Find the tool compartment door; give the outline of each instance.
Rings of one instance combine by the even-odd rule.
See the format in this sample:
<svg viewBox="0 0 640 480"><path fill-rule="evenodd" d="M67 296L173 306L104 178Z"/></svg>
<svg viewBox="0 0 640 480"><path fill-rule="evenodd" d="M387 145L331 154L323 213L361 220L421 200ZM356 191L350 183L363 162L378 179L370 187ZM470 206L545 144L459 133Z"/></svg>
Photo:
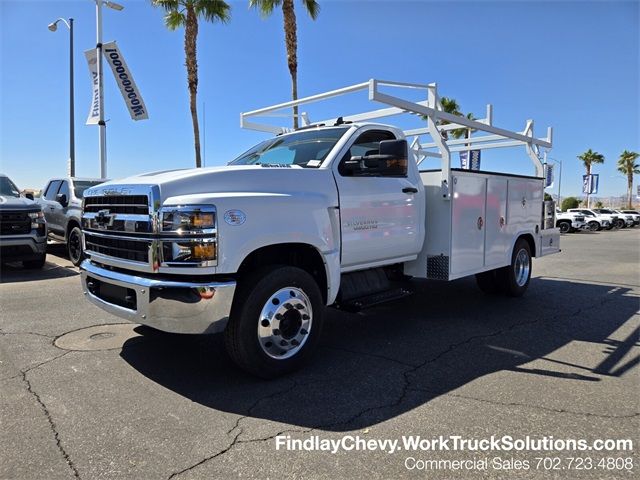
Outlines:
<svg viewBox="0 0 640 480"><path fill-rule="evenodd" d="M485 223L485 202L487 181L484 176L456 172L453 179L451 238L451 276L459 276L468 272L474 273L483 269L484 263Z"/></svg>
<svg viewBox="0 0 640 480"><path fill-rule="evenodd" d="M485 267L501 267L505 265L509 262L509 253L512 237L506 224L507 212L507 203L508 179L501 176L489 176L487 180L486 213L485 232Z"/></svg>

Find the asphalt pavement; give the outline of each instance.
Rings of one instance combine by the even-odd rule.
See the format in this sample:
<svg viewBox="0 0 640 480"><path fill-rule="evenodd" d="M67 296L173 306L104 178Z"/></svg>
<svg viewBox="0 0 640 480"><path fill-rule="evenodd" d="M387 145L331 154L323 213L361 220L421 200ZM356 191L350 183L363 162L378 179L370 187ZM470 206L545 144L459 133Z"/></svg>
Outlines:
<svg viewBox="0 0 640 480"><path fill-rule="evenodd" d="M330 310L318 353L304 370L276 381L261 381L237 370L225 354L220 336L187 336L162 333L123 322L83 300L78 272L64 257L61 246L52 246L44 271L26 271L15 265L2 267L0 289L0 478L48 479L139 478L159 479L182 478L639 478L640 323L640 228L616 231L562 235L562 253L534 261L533 278L526 296L518 299L482 295L471 278L453 282L415 281L413 297L356 314ZM308 441L352 439L401 441L403 436L483 438L495 437L633 440L633 451L464 451L352 450L324 451L286 450L286 438ZM432 466L439 460L475 462L463 468L420 469L420 461Z"/></svg>

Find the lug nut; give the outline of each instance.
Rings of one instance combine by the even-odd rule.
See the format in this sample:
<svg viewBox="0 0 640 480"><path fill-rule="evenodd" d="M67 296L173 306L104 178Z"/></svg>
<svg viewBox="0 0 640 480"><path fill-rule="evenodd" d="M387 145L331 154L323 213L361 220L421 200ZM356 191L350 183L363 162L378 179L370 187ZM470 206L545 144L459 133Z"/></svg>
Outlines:
<svg viewBox="0 0 640 480"><path fill-rule="evenodd" d="M278 329L273 329L272 334L273 332L273 335L279 336L280 334L280 330Z"/></svg>
<svg viewBox="0 0 640 480"><path fill-rule="evenodd" d="M308 320L310 319L309 315L305 314L302 315L303 320Z"/></svg>
<svg viewBox="0 0 640 480"><path fill-rule="evenodd" d="M299 344L299 342L298 341L294 339L294 340L291 341L291 344L294 346L298 346Z"/></svg>
<svg viewBox="0 0 640 480"><path fill-rule="evenodd" d="M283 316L279 313L278 313L275 315L275 319L280 320L282 320Z"/></svg>
<svg viewBox="0 0 640 480"><path fill-rule="evenodd" d="M285 303L284 306L287 310L289 310L293 308L293 306L289 303Z"/></svg>
<svg viewBox="0 0 640 480"><path fill-rule="evenodd" d="M261 321L261 325L264 327L268 327L270 324L269 320L268 319L264 319Z"/></svg>
<svg viewBox="0 0 640 480"><path fill-rule="evenodd" d="M300 332L303 335L307 335L308 333L309 332L305 329L301 329Z"/></svg>
<svg viewBox="0 0 640 480"><path fill-rule="evenodd" d="M301 310L305 308L303 304L299 303L295 305L295 308L299 310Z"/></svg>

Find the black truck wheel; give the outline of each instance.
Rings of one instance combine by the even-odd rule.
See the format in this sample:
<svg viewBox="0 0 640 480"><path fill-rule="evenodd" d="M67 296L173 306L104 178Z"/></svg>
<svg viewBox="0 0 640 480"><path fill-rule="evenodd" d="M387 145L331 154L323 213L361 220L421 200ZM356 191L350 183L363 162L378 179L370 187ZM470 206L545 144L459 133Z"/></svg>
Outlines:
<svg viewBox="0 0 640 480"><path fill-rule="evenodd" d="M236 364L245 371L263 378L272 378L286 374L300 367L309 357L316 346L322 330L324 315L324 305L319 287L311 275L299 268L287 266L274 266L256 272L240 280L234 301L229 322L225 331L225 343L227 351Z"/></svg>
<svg viewBox="0 0 640 480"><path fill-rule="evenodd" d="M82 234L81 230L78 226L74 226L69 232L67 239L67 250L70 261L72 262L74 266L79 266L82 262L84 258L84 254L82 246Z"/></svg>

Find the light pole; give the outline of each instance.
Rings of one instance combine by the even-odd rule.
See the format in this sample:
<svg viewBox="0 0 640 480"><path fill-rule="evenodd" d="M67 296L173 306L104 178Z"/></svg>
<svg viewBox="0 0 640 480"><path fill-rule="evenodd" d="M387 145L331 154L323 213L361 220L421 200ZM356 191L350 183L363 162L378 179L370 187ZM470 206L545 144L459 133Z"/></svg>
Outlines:
<svg viewBox="0 0 640 480"><path fill-rule="evenodd" d="M74 70L73 47L73 28L74 22L73 18L69 18L68 23L64 18L59 18L48 25L48 29L54 33L57 29L57 25L59 22L63 22L69 30L70 39L69 44L69 120L70 124L69 127L70 137L69 148L70 152L69 155L68 174L71 178L75 176L75 154L74 101Z"/></svg>
<svg viewBox="0 0 640 480"><path fill-rule="evenodd" d="M562 161L559 160L551 157L548 157L548 159L553 161L555 163L559 164L560 168L559 167L558 184L558 204L561 209L561 188L562 168Z"/></svg>
<svg viewBox="0 0 640 480"><path fill-rule="evenodd" d="M99 104L99 147L100 169L100 178L107 179L106 136L106 125L104 117L103 71L102 42L102 6L104 5L117 11L121 11L124 7L114 2L103 0L94 0L96 5L96 47L99 96L98 100Z"/></svg>

